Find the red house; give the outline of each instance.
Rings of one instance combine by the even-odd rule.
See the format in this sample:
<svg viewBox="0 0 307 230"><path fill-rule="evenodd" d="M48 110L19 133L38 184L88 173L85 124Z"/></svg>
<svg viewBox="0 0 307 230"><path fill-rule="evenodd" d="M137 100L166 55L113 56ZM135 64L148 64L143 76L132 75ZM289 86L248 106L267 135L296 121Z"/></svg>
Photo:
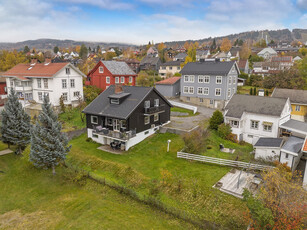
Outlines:
<svg viewBox="0 0 307 230"><path fill-rule="evenodd" d="M7 93L6 78L4 77L0 77L0 106L3 106L5 101L7 97Z"/></svg>
<svg viewBox="0 0 307 230"><path fill-rule="evenodd" d="M104 91L106 89L111 85L114 85L119 83L124 85L128 85L135 86L137 74L128 66L126 62L114 61L99 61L96 65L87 75L87 80L86 85L92 85L96 86Z"/></svg>

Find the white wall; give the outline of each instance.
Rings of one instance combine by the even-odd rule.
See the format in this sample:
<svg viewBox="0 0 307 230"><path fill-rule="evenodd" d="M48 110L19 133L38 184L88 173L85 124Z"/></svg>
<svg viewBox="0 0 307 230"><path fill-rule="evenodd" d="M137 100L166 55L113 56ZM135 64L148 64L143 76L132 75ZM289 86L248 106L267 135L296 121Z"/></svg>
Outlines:
<svg viewBox="0 0 307 230"><path fill-rule="evenodd" d="M280 155L280 148L271 148L259 147L255 147L255 159L262 159L270 161L278 160Z"/></svg>

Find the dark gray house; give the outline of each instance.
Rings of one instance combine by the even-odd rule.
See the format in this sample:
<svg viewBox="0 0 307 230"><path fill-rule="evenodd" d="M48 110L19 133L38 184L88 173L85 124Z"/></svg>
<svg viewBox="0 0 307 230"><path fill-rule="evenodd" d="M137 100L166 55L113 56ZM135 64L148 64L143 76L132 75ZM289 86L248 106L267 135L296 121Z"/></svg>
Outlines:
<svg viewBox="0 0 307 230"><path fill-rule="evenodd" d="M159 68L161 64L161 61L159 57L157 57L147 56L143 58L140 63L140 70L152 70L159 71Z"/></svg>
<svg viewBox="0 0 307 230"><path fill-rule="evenodd" d="M111 145L111 147L119 149L126 150L140 142L157 131L164 124L170 122L170 109L172 105L153 87L142 87L132 86L112 85L104 91L90 104L82 111L86 114L87 130L88 137L93 139L95 141L104 145Z"/></svg>
<svg viewBox="0 0 307 230"><path fill-rule="evenodd" d="M237 89L237 82L239 73L239 69L236 62L231 61L227 62L213 61L202 61L200 62L191 62L186 64L183 68L180 73L182 74L181 81L181 94L180 98L182 101L189 102L196 104L201 105L212 108L222 109L227 101L236 93Z"/></svg>
<svg viewBox="0 0 307 230"><path fill-rule="evenodd" d="M156 89L164 96L168 98L180 97L180 83L181 77L170 77L172 78L165 79L156 83Z"/></svg>

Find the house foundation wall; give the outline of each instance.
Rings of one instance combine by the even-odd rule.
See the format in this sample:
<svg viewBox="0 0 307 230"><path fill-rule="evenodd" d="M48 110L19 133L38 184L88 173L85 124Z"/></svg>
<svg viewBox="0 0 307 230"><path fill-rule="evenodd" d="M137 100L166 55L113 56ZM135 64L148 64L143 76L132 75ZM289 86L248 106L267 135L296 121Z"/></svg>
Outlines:
<svg viewBox="0 0 307 230"><path fill-rule="evenodd" d="M210 108L222 110L223 109L225 105L225 101L223 100L212 100L208 98L196 97L191 97L181 96L180 99L181 101L194 104ZM202 99L202 103L201 101Z"/></svg>

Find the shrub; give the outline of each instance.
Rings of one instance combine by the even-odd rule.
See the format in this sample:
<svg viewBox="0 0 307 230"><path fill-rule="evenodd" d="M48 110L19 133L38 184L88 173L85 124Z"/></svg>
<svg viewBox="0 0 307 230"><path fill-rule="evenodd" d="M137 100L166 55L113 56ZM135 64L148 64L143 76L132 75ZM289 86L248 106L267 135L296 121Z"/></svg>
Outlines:
<svg viewBox="0 0 307 230"><path fill-rule="evenodd" d="M232 130L231 129L230 125L228 124L220 124L218 127L218 132L217 132L220 137L224 139L228 139L230 135Z"/></svg>
<svg viewBox="0 0 307 230"><path fill-rule="evenodd" d="M184 134L183 136L183 140L185 144L185 151L186 151L193 154L198 154L202 151L206 149L206 139L208 135L208 132L201 129L197 129L189 133Z"/></svg>
<svg viewBox="0 0 307 230"><path fill-rule="evenodd" d="M253 95L253 90L254 89L250 88L250 95Z"/></svg>
<svg viewBox="0 0 307 230"><path fill-rule="evenodd" d="M219 125L223 123L224 117L223 119L223 114L218 110L216 110L213 114L211 118L210 119L209 124L209 128L212 129L217 130Z"/></svg>

